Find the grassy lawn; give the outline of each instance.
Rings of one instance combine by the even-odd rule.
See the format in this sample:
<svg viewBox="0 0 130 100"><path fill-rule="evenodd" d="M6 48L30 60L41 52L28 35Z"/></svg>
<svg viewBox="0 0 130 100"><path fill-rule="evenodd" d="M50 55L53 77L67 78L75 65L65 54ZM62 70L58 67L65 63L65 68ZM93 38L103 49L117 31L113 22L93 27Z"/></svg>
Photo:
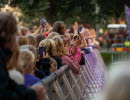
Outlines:
<svg viewBox="0 0 130 100"><path fill-rule="evenodd" d="M118 61L122 61L123 60L128 59L128 53L126 52L115 52L114 54L113 52L113 56L114 62ZM112 62L112 54L111 52L101 52L101 56L102 56L105 63L108 68Z"/></svg>
<svg viewBox="0 0 130 100"><path fill-rule="evenodd" d="M111 64L112 61L111 57L112 55L109 51L108 53L106 52L102 53L101 52L101 56L102 56L105 63L107 67Z"/></svg>

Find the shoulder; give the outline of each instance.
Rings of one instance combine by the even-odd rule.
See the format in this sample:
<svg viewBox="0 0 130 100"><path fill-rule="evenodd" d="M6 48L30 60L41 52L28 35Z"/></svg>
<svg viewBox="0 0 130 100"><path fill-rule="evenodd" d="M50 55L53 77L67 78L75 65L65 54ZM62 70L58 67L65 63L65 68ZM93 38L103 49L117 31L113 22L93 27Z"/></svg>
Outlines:
<svg viewBox="0 0 130 100"><path fill-rule="evenodd" d="M17 83L19 84L23 84L24 83L24 79L23 75L19 72L17 70L13 69L14 70L10 70L9 73L9 77Z"/></svg>
<svg viewBox="0 0 130 100"><path fill-rule="evenodd" d="M25 81L26 80L35 80L39 81L40 79L35 76L28 74L24 74Z"/></svg>
<svg viewBox="0 0 130 100"><path fill-rule="evenodd" d="M19 72L17 70L13 69L14 70L10 70L9 73L10 77L23 77L23 75Z"/></svg>

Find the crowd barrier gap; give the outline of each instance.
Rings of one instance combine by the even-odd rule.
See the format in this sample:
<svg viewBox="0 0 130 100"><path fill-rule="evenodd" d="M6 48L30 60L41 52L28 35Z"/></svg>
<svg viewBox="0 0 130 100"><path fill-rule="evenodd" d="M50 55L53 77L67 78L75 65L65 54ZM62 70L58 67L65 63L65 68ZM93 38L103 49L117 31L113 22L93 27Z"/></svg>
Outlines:
<svg viewBox="0 0 130 100"><path fill-rule="evenodd" d="M46 91L45 99L44 97L43 100L94 100L96 96L100 93L103 87L104 81L105 65L101 56L98 50L95 49L92 53L84 55L85 57L85 61L86 61L85 65L81 66L80 71L81 72L77 75L72 73L72 72L68 67L67 65L63 66L58 70L53 73L47 77L43 79L39 82L36 84L41 84L45 87Z"/></svg>

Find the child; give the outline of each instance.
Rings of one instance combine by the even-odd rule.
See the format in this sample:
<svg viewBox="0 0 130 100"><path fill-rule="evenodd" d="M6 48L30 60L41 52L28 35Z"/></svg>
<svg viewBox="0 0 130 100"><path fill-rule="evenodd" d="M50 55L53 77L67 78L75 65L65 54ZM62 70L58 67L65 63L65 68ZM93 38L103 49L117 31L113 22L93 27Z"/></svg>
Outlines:
<svg viewBox="0 0 130 100"><path fill-rule="evenodd" d="M28 87L29 86L31 86L35 84L39 81L40 81L40 79L34 76L33 77L34 70L35 60L35 56L31 51L27 50L21 50L20 53L18 61L21 65L23 67L24 73L24 77L25 81L24 79L24 85Z"/></svg>

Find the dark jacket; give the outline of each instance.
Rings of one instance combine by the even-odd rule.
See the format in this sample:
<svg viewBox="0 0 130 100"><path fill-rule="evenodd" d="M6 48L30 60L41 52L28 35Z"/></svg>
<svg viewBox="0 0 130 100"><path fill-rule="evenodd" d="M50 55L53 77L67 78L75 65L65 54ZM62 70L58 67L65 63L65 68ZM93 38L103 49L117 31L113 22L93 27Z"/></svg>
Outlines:
<svg viewBox="0 0 130 100"><path fill-rule="evenodd" d="M11 52L10 51L5 49L1 47L0 48L0 100L36 100L36 96L35 91L32 90L25 87L21 85L17 85L14 81L9 78L8 72L6 68L7 61L9 57L11 54Z"/></svg>
<svg viewBox="0 0 130 100"><path fill-rule="evenodd" d="M40 69L36 68L35 71L35 76L39 78L40 79L42 79L46 77L46 74Z"/></svg>
<svg viewBox="0 0 130 100"><path fill-rule="evenodd" d="M51 66L50 59L48 58L41 58L43 59L39 59L41 60L36 63L36 67L40 70L43 70L41 71L45 74L44 78L49 75L50 75L50 70Z"/></svg>
<svg viewBox="0 0 130 100"><path fill-rule="evenodd" d="M53 58L57 63L58 70L60 67L62 67L62 62L61 58L59 58L55 56L51 56L51 58Z"/></svg>

